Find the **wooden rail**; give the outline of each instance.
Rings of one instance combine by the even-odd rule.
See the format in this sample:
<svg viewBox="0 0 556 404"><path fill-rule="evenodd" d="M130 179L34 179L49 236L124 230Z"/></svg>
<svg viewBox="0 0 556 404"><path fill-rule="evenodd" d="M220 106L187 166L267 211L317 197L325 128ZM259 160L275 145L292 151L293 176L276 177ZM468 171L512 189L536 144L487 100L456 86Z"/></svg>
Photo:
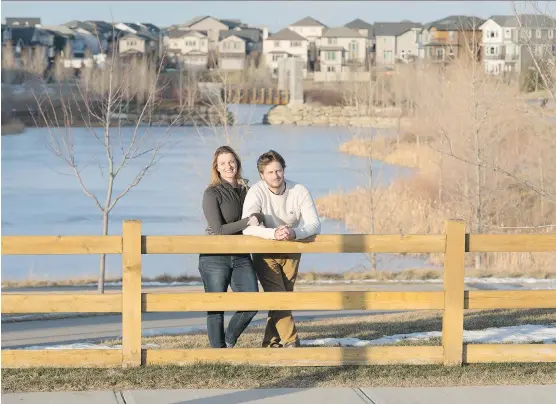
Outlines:
<svg viewBox="0 0 556 404"><path fill-rule="evenodd" d="M463 344L463 317L465 309L526 308L556 308L556 291L464 291L464 260L466 252L556 252L556 235L466 235L463 221L447 221L445 233L440 235L323 235L300 242L276 242L244 236L142 236L140 221L124 221L122 236L2 236L2 255L47 254L122 254L123 292L102 295L82 294L30 294L2 293L2 313L113 312L122 314L122 349L80 350L2 350L2 367L60 366L65 367L122 367L155 364L189 364L199 361L298 366L321 366L355 364L432 364L459 365L463 363L508 362L556 362L556 344ZM173 254L232 253L294 252L299 253L444 253L444 290L437 292L383 292L369 291L266 293L141 293L142 254ZM141 349L141 316L143 312L245 310L273 310L277 309L306 310L443 310L442 346L395 346L352 348L337 348L267 349L262 348L220 349Z"/></svg>

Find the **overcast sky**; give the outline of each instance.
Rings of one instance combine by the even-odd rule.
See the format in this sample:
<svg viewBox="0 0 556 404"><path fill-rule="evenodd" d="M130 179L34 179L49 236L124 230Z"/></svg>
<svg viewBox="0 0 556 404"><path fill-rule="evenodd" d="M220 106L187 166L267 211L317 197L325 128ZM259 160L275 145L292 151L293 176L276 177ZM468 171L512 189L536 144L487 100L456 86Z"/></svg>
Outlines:
<svg viewBox="0 0 556 404"><path fill-rule="evenodd" d="M340 26L358 17L370 23L378 21L400 21L405 19L425 23L451 15L472 15L485 18L495 14L512 14L511 1L325 1L153 1L2 1L2 22L7 17L40 17L44 25L61 24L71 20L94 20L140 22L150 22L161 27L184 22L195 16L209 15L221 18L240 19L249 24L260 24L267 25L271 31L276 31L306 16L312 16L328 26Z"/></svg>

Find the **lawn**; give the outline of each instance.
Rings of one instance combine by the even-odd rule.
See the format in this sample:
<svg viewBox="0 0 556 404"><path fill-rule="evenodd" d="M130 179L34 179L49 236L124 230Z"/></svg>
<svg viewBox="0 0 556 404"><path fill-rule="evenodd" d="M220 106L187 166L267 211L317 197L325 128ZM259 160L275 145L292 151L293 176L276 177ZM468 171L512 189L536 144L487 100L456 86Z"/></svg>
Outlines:
<svg viewBox="0 0 556 404"><path fill-rule="evenodd" d="M428 386L524 384L545 384L556 383L556 364L510 364L466 365L460 367L395 365L379 366L305 367L277 367L199 363L195 365L181 366L148 366L132 369L60 369L56 368L2 369L2 392L117 389L232 388L327 387ZM441 330L441 311L420 311L415 312L377 314L315 321L297 322L301 339L350 337L369 340L389 335ZM556 309L531 309L527 310L466 310L464 324L465 330L479 330L487 328L531 324L548 325L556 323ZM143 338L143 344L155 344L162 348L208 348L208 341L205 331L191 334L178 336L162 336ZM259 326L249 327L240 340L237 347L258 347L262 338L263 327ZM439 338L417 343L423 345L440 345ZM120 344L120 340L101 342L108 345ZM411 344L405 341L399 344Z"/></svg>

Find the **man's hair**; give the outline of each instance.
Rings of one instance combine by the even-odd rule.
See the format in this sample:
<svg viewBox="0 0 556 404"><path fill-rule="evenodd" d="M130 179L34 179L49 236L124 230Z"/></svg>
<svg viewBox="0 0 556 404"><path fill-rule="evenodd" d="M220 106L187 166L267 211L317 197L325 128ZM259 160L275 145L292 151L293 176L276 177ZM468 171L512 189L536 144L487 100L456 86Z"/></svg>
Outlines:
<svg viewBox="0 0 556 404"><path fill-rule="evenodd" d="M273 150L269 150L269 151L261 155L258 159L257 164L257 168L259 173L263 173L265 167L269 164L275 161L281 163L282 169L286 169L286 164L284 158L277 152Z"/></svg>

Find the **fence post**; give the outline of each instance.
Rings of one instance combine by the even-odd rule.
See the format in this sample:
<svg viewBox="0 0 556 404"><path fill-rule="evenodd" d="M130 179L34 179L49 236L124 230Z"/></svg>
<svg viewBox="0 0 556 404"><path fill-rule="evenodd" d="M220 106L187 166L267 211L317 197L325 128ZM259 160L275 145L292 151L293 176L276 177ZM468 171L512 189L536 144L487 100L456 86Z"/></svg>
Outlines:
<svg viewBox="0 0 556 404"><path fill-rule="evenodd" d="M141 311L142 307L141 296L142 249L141 236L141 221L135 220L127 220L123 222L123 251L122 258L123 270L122 303L122 363L123 367L136 367L141 365Z"/></svg>
<svg viewBox="0 0 556 404"><path fill-rule="evenodd" d="M463 220L448 220L445 225L446 244L444 262L444 304L442 334L442 342L444 354L444 365L461 365L463 358L463 326L464 304L465 230L465 224Z"/></svg>

